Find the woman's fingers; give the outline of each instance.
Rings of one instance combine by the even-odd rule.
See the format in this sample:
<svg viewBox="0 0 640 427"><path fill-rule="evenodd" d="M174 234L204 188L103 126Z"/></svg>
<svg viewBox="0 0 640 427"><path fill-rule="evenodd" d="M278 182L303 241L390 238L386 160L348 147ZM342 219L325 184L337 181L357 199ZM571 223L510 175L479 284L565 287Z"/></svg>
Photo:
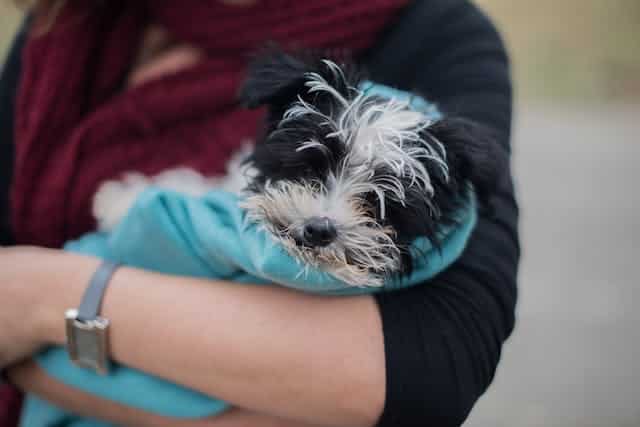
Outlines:
<svg viewBox="0 0 640 427"><path fill-rule="evenodd" d="M197 64L204 56L203 51L190 45L174 43L166 32L159 27L154 26L147 29L136 63L127 80L128 87L134 87L169 74L173 74Z"/></svg>

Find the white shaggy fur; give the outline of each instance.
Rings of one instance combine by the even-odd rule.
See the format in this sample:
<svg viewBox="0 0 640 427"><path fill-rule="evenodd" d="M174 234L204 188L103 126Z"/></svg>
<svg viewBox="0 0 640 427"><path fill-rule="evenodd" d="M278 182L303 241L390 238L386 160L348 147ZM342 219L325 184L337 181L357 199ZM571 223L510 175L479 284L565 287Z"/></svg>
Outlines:
<svg viewBox="0 0 640 427"><path fill-rule="evenodd" d="M383 176L378 175L372 183L376 187L374 191L378 194L382 217L385 217L385 197L392 197L397 201L403 203L405 198L405 187L400 180L408 177L413 185L418 185L426 194L433 195L434 191L429 174L423 162L428 159L436 164L444 176L448 177L448 167L446 161L446 152L443 145L433 137L428 142L421 137L421 132L433 124L433 120L421 113L411 109L408 101L392 99L384 100L355 88L349 88L355 96L352 100L346 99L321 76L316 73L309 73L306 85L309 89L309 93L324 92L332 96L343 109L333 117L328 116L301 98L285 113L283 122L305 115L313 116L335 131L328 136L338 137L343 141L347 149L347 154L342 165L342 172L338 179L346 178L350 183L356 174L364 174L358 181L364 182L372 178L370 171L384 168L391 172ZM317 141L307 141L298 150L319 149L322 153L325 147ZM335 63L325 60L324 62L338 78L345 79L342 70Z"/></svg>
<svg viewBox="0 0 640 427"><path fill-rule="evenodd" d="M246 187L249 171L241 164L250 151L250 145L246 143L243 148L231 158L227 166L227 175L220 177L206 177L196 171L186 168L179 168L167 170L153 177L149 177L133 172L125 174L121 180L107 181L100 186L94 197L93 204L93 214L96 219L99 231L109 231L116 227L133 205L140 194L149 187L156 187L179 192L193 196L201 196L215 189L221 189L232 192L239 193Z"/></svg>

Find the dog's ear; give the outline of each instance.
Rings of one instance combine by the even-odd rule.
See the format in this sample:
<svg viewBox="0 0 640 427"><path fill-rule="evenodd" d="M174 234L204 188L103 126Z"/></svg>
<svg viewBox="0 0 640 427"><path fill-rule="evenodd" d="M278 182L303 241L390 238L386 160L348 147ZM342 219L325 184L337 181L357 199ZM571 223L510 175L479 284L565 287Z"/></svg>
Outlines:
<svg viewBox="0 0 640 427"><path fill-rule="evenodd" d="M239 92L239 100L249 108L255 108L264 105L281 106L292 102L298 94L303 92L307 74L314 70L314 66L304 58L287 53L274 45L269 45L256 55L249 65L246 79Z"/></svg>
<svg viewBox="0 0 640 427"><path fill-rule="evenodd" d="M478 196L486 201L495 191L502 174L508 170L508 155L505 149L499 144L495 133L488 127L467 119L451 117L445 117L428 128L427 133L444 145L451 174L455 175L458 181L469 181L473 183Z"/></svg>

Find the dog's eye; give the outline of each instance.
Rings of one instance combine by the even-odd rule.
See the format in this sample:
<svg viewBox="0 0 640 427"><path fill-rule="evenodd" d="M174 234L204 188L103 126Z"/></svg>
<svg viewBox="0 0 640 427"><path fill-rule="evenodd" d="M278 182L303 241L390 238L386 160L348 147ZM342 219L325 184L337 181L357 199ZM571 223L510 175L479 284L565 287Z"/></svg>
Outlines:
<svg viewBox="0 0 640 427"><path fill-rule="evenodd" d="M363 194L360 198L359 202L360 206L360 210L364 216L375 219L378 215L378 198L374 192L368 192L370 193Z"/></svg>
<svg viewBox="0 0 640 427"><path fill-rule="evenodd" d="M298 178L305 179L324 180L329 170L329 164L325 157L316 152L300 152L291 162L283 166L283 172L290 178L294 179Z"/></svg>
<svg viewBox="0 0 640 427"><path fill-rule="evenodd" d="M366 216L373 219L376 219L380 217L380 206L379 199L378 195L374 192L369 192L362 197L363 213Z"/></svg>

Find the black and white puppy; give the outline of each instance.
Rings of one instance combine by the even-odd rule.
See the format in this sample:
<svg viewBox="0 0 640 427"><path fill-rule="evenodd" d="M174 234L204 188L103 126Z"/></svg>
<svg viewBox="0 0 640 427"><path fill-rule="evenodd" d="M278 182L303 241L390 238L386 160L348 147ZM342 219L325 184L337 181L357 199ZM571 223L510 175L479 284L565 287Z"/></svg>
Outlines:
<svg viewBox="0 0 640 427"><path fill-rule="evenodd" d="M411 272L413 256L410 246L417 237L426 237L436 245L442 228L455 222L457 210L468 197L470 183L482 200L492 193L500 174L506 167L506 154L484 128L467 120L445 116L436 120L412 108L408 100L383 97L361 90L363 79L355 67L325 59L309 59L270 49L253 62L240 95L241 101L251 108L266 106L268 110L264 131L242 166L234 159L226 179L209 179L185 169L169 171L150 179L132 173L121 182L107 182L96 195L94 212L102 229L110 229L122 218L138 193L150 184L198 195L216 188L245 192L244 205L250 219L260 224L295 257L354 286L380 286L388 277Z"/></svg>

